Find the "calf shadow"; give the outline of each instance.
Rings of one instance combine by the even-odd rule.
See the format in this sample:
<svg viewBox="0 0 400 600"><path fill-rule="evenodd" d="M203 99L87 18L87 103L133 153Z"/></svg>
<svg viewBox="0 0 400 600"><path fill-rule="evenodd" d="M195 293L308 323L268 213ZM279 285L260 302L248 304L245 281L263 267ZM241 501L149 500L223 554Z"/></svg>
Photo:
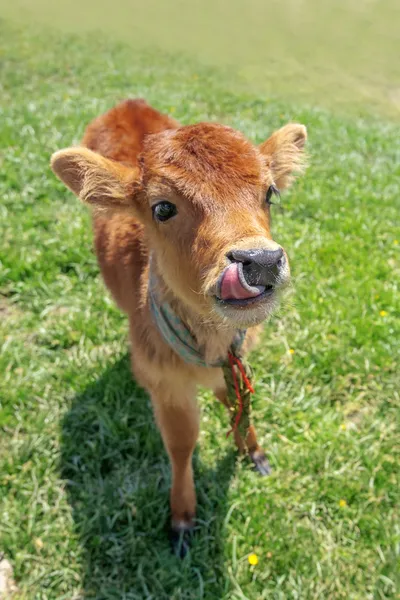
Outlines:
<svg viewBox="0 0 400 600"><path fill-rule="evenodd" d="M62 424L62 442L61 469L73 515L83 567L83 597L103 599L180 599L222 598L226 589L226 576L224 572L224 521L227 511L226 495L235 466L236 454L233 450L219 460L214 469L202 464L196 452L194 459L194 465L198 504L198 530L194 537L191 552L182 560L172 555L167 536L167 526L169 519L168 499L170 482L169 462L153 418L150 401L147 395L132 379L129 357L125 356L112 365L92 384L76 397Z"/></svg>

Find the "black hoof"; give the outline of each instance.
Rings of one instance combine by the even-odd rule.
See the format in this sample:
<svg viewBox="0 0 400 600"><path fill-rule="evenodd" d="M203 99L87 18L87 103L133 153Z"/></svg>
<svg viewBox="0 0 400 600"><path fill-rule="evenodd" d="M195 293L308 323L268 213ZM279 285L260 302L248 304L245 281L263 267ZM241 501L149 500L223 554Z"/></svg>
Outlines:
<svg viewBox="0 0 400 600"><path fill-rule="evenodd" d="M270 475L272 470L268 460L265 455L263 451L257 450L250 455L253 462L255 470L262 476L266 476Z"/></svg>
<svg viewBox="0 0 400 600"><path fill-rule="evenodd" d="M173 552L177 557L182 559L186 556L190 549L191 542L193 534L193 527L176 527L172 526L169 531L169 538L171 546Z"/></svg>

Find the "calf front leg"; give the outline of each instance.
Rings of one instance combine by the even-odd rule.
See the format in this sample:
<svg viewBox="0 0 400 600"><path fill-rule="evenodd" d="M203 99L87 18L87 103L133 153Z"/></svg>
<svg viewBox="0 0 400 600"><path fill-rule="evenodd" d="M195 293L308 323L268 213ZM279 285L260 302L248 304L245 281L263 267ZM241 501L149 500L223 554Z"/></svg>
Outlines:
<svg viewBox="0 0 400 600"><path fill-rule="evenodd" d="M247 430L245 437L242 437L237 430L234 430L234 436L235 442L240 452L243 453L247 451L257 470L263 476L271 474L271 467L264 451L258 443L257 438L256 431L252 423ZM229 403L225 389L220 389L215 392L217 399L229 409Z"/></svg>
<svg viewBox="0 0 400 600"><path fill-rule="evenodd" d="M164 391L152 395L155 415L167 452L170 458L172 471L172 483L170 495L171 517L171 538L174 548L182 555L186 553L188 541L188 536L184 534L193 528L196 506L196 501L192 465L192 457L199 431L199 413L194 394L184 393L180 397Z"/></svg>

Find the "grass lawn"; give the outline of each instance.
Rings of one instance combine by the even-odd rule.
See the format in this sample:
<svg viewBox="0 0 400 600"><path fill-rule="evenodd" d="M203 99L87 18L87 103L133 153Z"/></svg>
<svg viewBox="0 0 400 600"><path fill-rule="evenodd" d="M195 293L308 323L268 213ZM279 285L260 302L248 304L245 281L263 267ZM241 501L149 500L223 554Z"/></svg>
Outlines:
<svg viewBox="0 0 400 600"><path fill-rule="evenodd" d="M400 149L398 124L376 116L358 118L280 99L232 91L220 72L174 57L134 51L122 44L14 27L2 21L0 32L0 492L0 547L14 566L19 599L184 600L338 599L351 600L399 598L399 484L400 438L399 416L400 276ZM294 283L292 296L266 328L263 343L252 358L258 381L253 416L274 469L272 476L261 480L246 460L239 462L225 433L229 426L226 414L207 391L201 394L202 428L195 464L198 499L198 530L191 553L182 561L171 555L165 532L168 515L169 464L152 418L148 396L131 379L127 349L127 322L111 301L101 281L93 252L88 212L51 174L48 164L52 151L78 142L88 121L122 98L140 96L183 123L215 119L240 129L252 140L261 142L273 129L291 120L303 122L309 128L311 165L305 177L287 194L274 214L274 238L286 247L291 259ZM249 565L248 554L257 553L258 565Z"/></svg>

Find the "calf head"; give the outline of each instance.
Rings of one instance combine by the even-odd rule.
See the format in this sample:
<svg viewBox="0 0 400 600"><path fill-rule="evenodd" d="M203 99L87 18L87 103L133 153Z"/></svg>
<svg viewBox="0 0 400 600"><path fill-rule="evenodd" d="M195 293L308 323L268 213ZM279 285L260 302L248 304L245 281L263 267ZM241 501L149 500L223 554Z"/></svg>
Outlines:
<svg viewBox="0 0 400 600"><path fill-rule="evenodd" d="M85 148L72 148L57 152L52 159L52 168L74 193L97 210L121 210L130 212L143 224L147 242L157 270L176 297L188 305L200 316L219 325L223 323L234 328L254 325L265 319L276 305L280 290L288 283L290 276L288 258L284 249L271 238L270 204L274 195L291 184L294 173L301 171L303 149L306 139L306 127L292 123L280 129L258 147L253 145L240 133L228 127L211 123L201 123L146 136L137 167L130 167L107 159Z"/></svg>

